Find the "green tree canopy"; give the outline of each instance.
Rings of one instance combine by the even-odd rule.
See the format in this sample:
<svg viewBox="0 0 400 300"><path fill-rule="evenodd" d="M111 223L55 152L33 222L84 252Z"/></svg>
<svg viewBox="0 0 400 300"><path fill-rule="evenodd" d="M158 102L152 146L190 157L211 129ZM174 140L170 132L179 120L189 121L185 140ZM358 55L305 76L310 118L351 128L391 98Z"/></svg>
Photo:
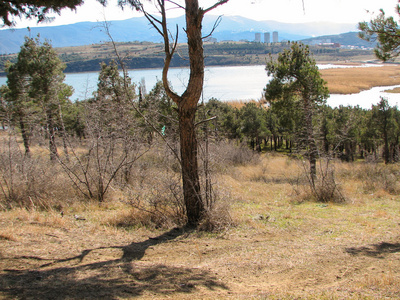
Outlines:
<svg viewBox="0 0 400 300"><path fill-rule="evenodd" d="M395 142L398 138L398 125L395 118L395 115L397 111L397 107L390 107L387 99L381 97L380 102L376 105L372 105L372 120L375 124L375 128L378 130L381 137L383 139L384 147L383 158L384 156L385 165L392 161L389 148L390 144Z"/></svg>
<svg viewBox="0 0 400 300"><path fill-rule="evenodd" d="M20 126L24 141L28 141L24 134L24 129L26 122L28 111L33 109L40 113L42 120L34 120L39 123L46 129L49 140L50 156L54 160L57 156L57 147L55 141L56 128L58 127L57 121L60 115L60 107L64 104L69 101L68 97L72 94L72 88L63 83L65 76L63 72L65 65L61 61L52 46L47 42L42 43L38 38L33 39L26 37L24 42L18 55L17 62L8 66L7 84L10 91L8 98L9 103L13 105L13 110L15 118L19 119ZM29 147L26 147L26 152L29 153Z"/></svg>
<svg viewBox="0 0 400 300"><path fill-rule="evenodd" d="M273 77L264 90L266 100L270 102L279 101L300 101L301 117L303 124L304 143L306 144L310 163L310 174L313 181L316 176L316 169L317 145L315 139L313 127L313 115L317 106L326 102L329 93L324 81L321 76L315 61L312 57L308 47L298 43L292 43L290 49L286 49L278 55L277 60L270 59L267 63L266 68L268 75Z"/></svg>
<svg viewBox="0 0 400 300"><path fill-rule="evenodd" d="M84 0L15 0L11 1L0 1L0 18L2 19L3 25L8 26L15 25L15 16L20 18L24 17L29 19L36 18L40 22L47 20L49 20L48 15L50 13L55 13L60 14L61 10L65 8L74 9L79 5L83 4Z"/></svg>
<svg viewBox="0 0 400 300"><path fill-rule="evenodd" d="M266 125L265 110L261 107L253 103L247 103L241 108L240 112L242 120L241 128L241 132L249 139L254 151L254 146L256 146L257 150L261 152L261 139L263 139L270 133Z"/></svg>
<svg viewBox="0 0 400 300"><path fill-rule="evenodd" d="M376 56L383 61L387 61L395 58L400 55L400 30L398 22L392 17L386 17L385 13L382 9L379 15L374 19L369 22L359 22L359 30L361 30L359 37L367 41L377 41L378 43L374 51ZM400 5L396 5L396 12L400 17Z"/></svg>

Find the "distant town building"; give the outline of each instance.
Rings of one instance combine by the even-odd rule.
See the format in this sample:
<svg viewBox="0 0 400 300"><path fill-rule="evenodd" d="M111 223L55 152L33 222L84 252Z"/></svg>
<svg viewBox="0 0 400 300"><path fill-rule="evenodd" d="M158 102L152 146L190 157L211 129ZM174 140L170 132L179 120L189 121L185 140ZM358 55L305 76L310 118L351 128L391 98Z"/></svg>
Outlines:
<svg viewBox="0 0 400 300"><path fill-rule="evenodd" d="M273 33L273 43L278 43L279 41L278 33L279 32L275 31Z"/></svg>
<svg viewBox="0 0 400 300"><path fill-rule="evenodd" d="M320 45L326 43L331 43L331 39L314 39L308 44L313 45Z"/></svg>
<svg viewBox="0 0 400 300"><path fill-rule="evenodd" d="M341 44L339 43L322 43L318 45L325 47L340 48L341 46Z"/></svg>
<svg viewBox="0 0 400 300"><path fill-rule="evenodd" d="M270 32L266 32L265 34L264 32L264 43L270 43L271 39L270 38Z"/></svg>
<svg viewBox="0 0 400 300"><path fill-rule="evenodd" d="M261 42L261 33L257 33L259 32L255 33L255 42L259 42L257 43Z"/></svg>

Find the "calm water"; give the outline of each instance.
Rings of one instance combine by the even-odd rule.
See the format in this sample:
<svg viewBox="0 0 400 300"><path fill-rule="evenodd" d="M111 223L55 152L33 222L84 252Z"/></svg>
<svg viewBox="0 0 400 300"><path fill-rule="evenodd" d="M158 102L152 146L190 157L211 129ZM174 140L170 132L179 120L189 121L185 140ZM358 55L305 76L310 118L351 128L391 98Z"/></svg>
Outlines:
<svg viewBox="0 0 400 300"><path fill-rule="evenodd" d="M261 99L263 89L269 80L264 66L243 66L221 67L207 67L205 71L204 98L205 101L213 97L222 101L235 100ZM400 104L400 94L396 94L384 93L383 91L394 87L377 87L357 94L345 95L332 95L328 100L328 104L333 107L341 105L358 105L364 108L369 108L380 101L380 97L386 97L392 106ZM66 74L65 82L74 87L75 91L71 99L74 100L78 99L81 100L91 96L97 85L98 72L88 72L86 73L74 73ZM142 69L129 71L129 75L134 83L144 80L148 92L161 77L161 69ZM175 91L179 93L183 92L189 73L189 69L173 68L169 72L169 79ZM348 66L321 65L320 68L344 67ZM0 77L0 85L6 83L6 77Z"/></svg>

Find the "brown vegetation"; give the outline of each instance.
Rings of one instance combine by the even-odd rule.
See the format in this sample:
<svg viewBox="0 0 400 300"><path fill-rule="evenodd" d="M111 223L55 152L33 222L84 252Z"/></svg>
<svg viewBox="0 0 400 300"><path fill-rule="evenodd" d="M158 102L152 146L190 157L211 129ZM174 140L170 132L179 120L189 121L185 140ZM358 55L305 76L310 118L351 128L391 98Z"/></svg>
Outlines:
<svg viewBox="0 0 400 300"><path fill-rule="evenodd" d="M177 222L170 218L176 214L156 214L154 210L143 211L133 199L147 199L161 209L167 202L161 202L159 190L165 197L174 185L174 168L165 168L166 159L158 151L147 154L133 169L132 180L136 183L128 195L114 186L104 203L79 200L71 187L54 166L50 173L59 180L46 183L48 189L54 184L71 198L64 202L48 193L28 209L18 207L0 212L0 298L25 299L101 299L130 299L139 297L145 299L236 299L240 298L281 299L399 299L400 272L399 199L400 186L395 178L400 170L398 165L386 166L373 163L349 163L334 162L336 180L347 202L340 204L314 202L306 184L301 161L280 155L264 154L260 156L246 149L220 142L213 150L212 159L218 182L219 201L213 212L213 220L222 220L217 231L211 233L173 228ZM48 203L46 211L41 208L40 203Z"/></svg>
<svg viewBox="0 0 400 300"><path fill-rule="evenodd" d="M257 101L253 100L233 100L225 102L227 103L234 108L239 109L240 109L244 106L245 106L246 103L257 103Z"/></svg>
<svg viewBox="0 0 400 300"><path fill-rule="evenodd" d="M385 90L385 92L390 93L400 93L400 87L396 87L398 88L394 88L389 90Z"/></svg>
<svg viewBox="0 0 400 300"><path fill-rule="evenodd" d="M400 66L396 65L387 65L383 67L368 67L346 68L325 69L320 71L323 78L327 83L330 93L335 94L345 94L358 93L364 90L368 90L376 86L391 86L400 84Z"/></svg>

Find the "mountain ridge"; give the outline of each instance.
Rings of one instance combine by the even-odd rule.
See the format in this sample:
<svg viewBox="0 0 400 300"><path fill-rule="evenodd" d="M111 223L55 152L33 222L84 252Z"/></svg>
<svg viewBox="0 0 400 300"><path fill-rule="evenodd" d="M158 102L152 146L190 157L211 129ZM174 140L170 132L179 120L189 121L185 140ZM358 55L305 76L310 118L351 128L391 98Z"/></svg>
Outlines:
<svg viewBox="0 0 400 300"><path fill-rule="evenodd" d="M234 41L245 40L253 41L256 32L271 32L271 37L273 31L279 31L279 40L291 40L293 41L307 39L315 36L339 34L356 30L356 24L323 23L325 22L313 23L283 23L275 21L257 21L239 16L223 16L218 26L213 32L212 36L219 41L230 40ZM41 38L51 41L53 47L61 47L78 46L102 43L110 40L105 31L104 22L80 22L75 24L53 26L17 29L6 29L0 30L0 54L17 53L24 41L24 36L36 36L39 34ZM112 21L108 21L108 28L113 40L117 42L144 41L159 43L163 41L158 33L149 23L145 17L137 17L124 20ZM204 35L209 34L217 21L219 17L211 15L206 15L203 22L203 31ZM185 42L182 28L184 27L185 20L182 15L181 17L170 19L169 24L178 25L180 35L178 39L179 42ZM172 30L174 36L174 30Z"/></svg>

